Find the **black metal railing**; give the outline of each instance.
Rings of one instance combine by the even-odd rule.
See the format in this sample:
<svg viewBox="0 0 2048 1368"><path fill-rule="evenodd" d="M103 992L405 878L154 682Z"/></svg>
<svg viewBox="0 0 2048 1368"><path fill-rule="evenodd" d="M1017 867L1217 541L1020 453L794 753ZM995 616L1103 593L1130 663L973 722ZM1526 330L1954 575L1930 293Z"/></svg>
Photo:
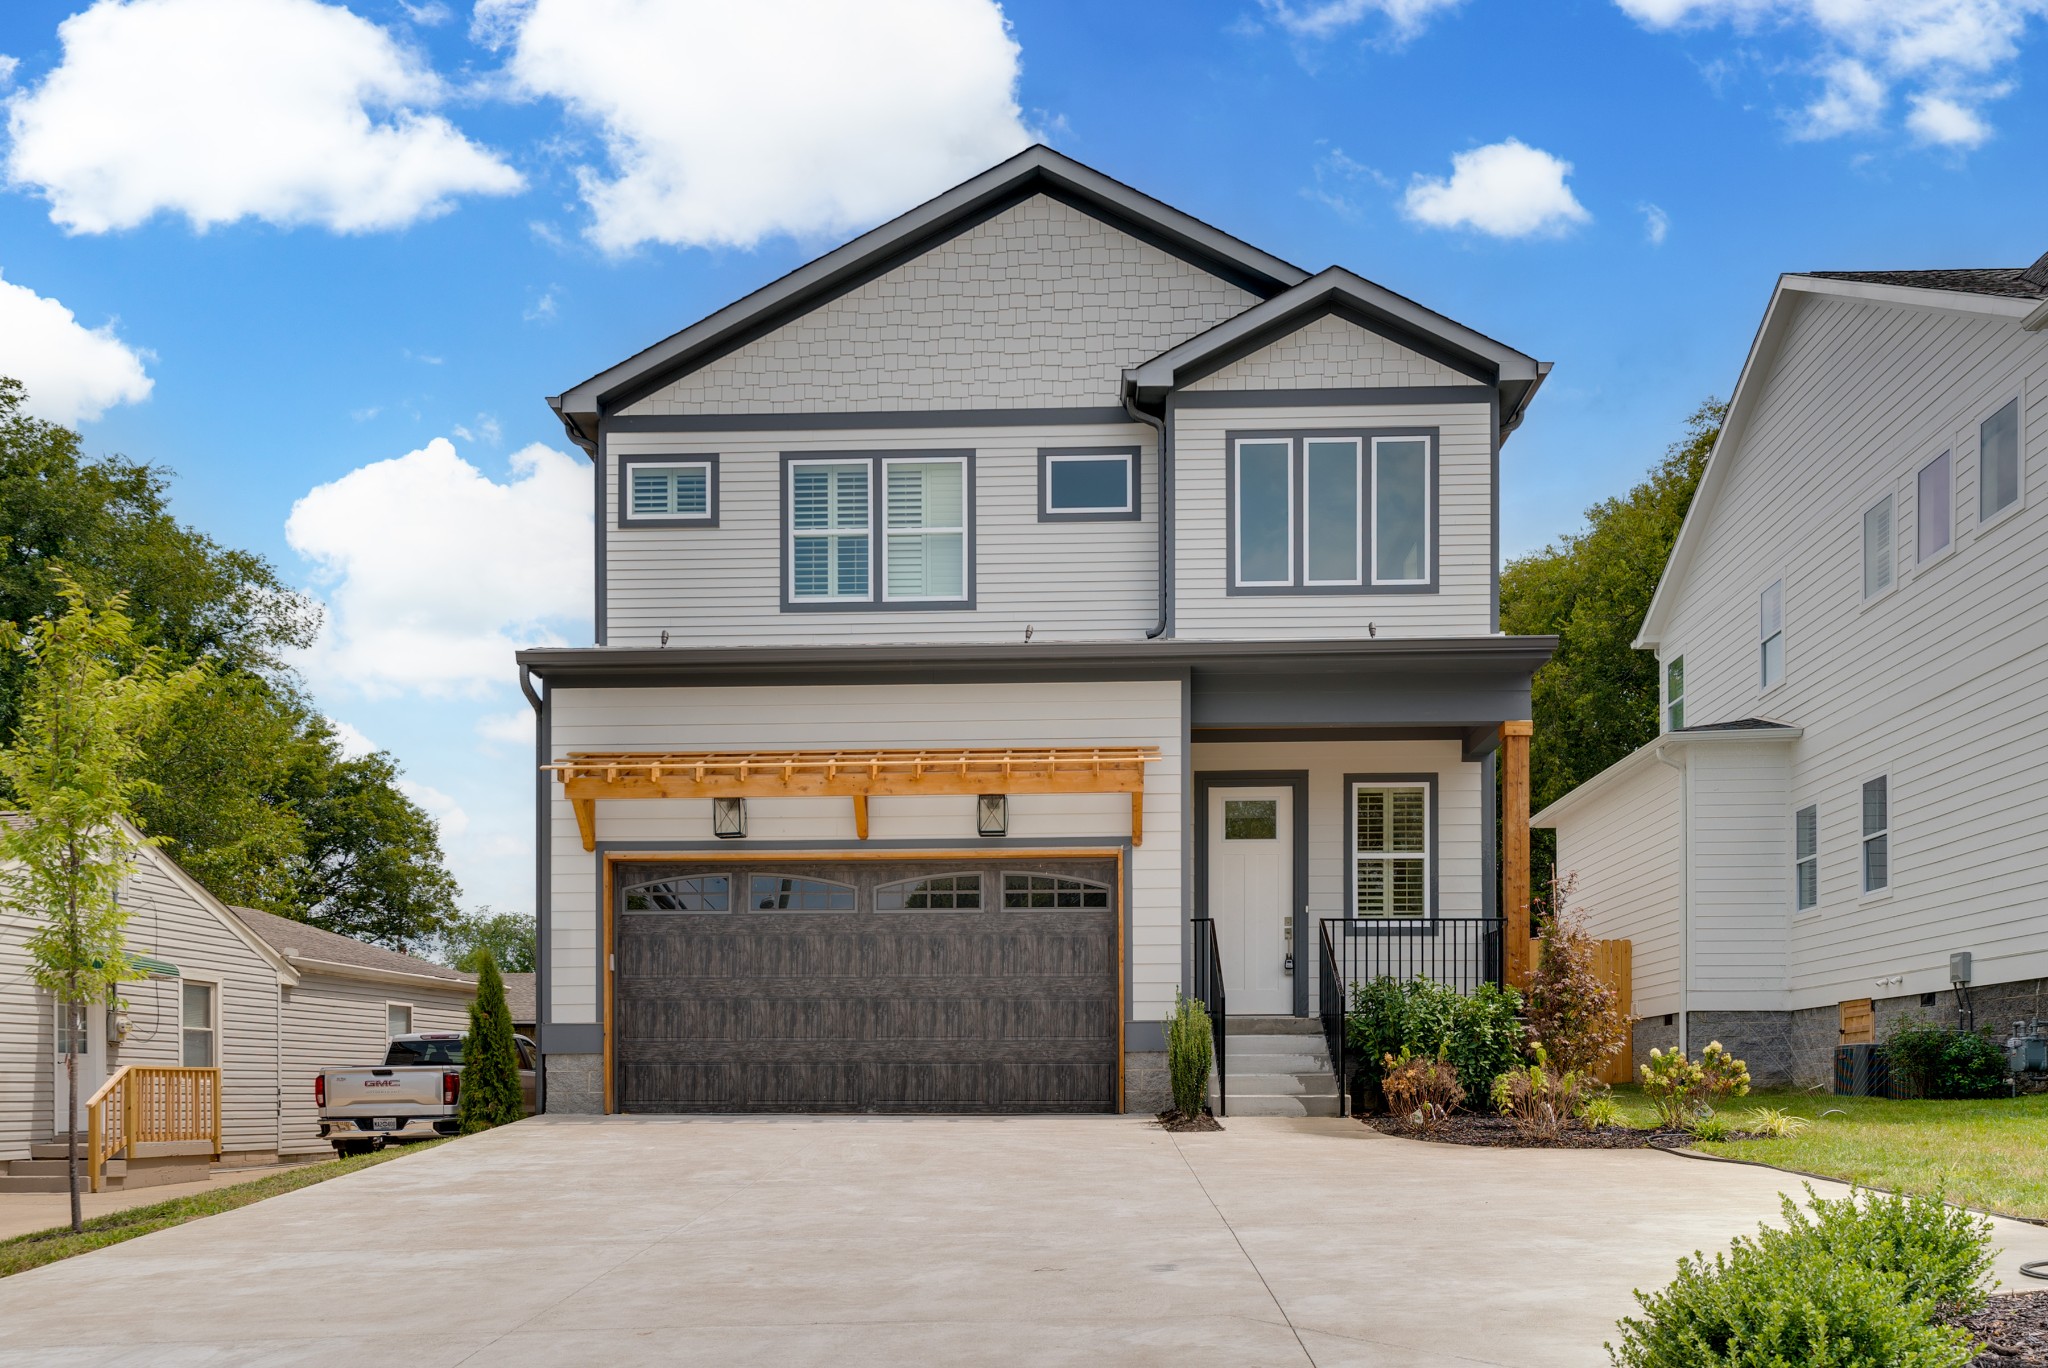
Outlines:
<svg viewBox="0 0 2048 1368"><path fill-rule="evenodd" d="M1211 1024L1216 1076L1216 1115L1227 1115L1227 1010L1223 970L1213 918L1192 918L1193 946L1194 996L1203 1003Z"/></svg>
<svg viewBox="0 0 2048 1368"><path fill-rule="evenodd" d="M1325 920L1320 927L1319 963L1319 1013L1334 1077L1339 1082L1340 1114L1349 1114L1349 1092L1345 1056L1348 992L1340 972L1341 961L1334 941L1331 921Z"/></svg>
<svg viewBox="0 0 2048 1368"><path fill-rule="evenodd" d="M1347 1022L1355 986L1384 978L1404 982L1417 978L1429 979L1467 995L1486 984L1504 984L1505 920L1501 918L1331 919L1321 920L1319 1010L1343 1106L1351 1097L1345 1054Z"/></svg>

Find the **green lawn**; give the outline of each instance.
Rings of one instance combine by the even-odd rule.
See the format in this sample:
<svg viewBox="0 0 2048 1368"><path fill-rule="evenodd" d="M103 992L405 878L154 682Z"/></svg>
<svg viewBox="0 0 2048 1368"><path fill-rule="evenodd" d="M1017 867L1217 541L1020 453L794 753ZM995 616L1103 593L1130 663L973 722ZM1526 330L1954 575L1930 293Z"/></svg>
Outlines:
<svg viewBox="0 0 2048 1368"><path fill-rule="evenodd" d="M1807 1131L1785 1139L1698 1144L1702 1151L1895 1191L1928 1192L1940 1188L1951 1202L2011 1216L2048 1220L2048 1095L1980 1101L1902 1101L1777 1090L1762 1090L1724 1105L1721 1112L1740 1128L1744 1110L1758 1106L1776 1108L1810 1121ZM1635 1125L1650 1125L1655 1117L1637 1086L1614 1089Z"/></svg>
<svg viewBox="0 0 2048 1368"><path fill-rule="evenodd" d="M75 1234L66 1226L0 1241L0 1278L193 1220L227 1211L399 1158L406 1154L446 1142L439 1139L392 1147L378 1153L298 1166L258 1179L151 1205L135 1207L84 1220L82 1233Z"/></svg>

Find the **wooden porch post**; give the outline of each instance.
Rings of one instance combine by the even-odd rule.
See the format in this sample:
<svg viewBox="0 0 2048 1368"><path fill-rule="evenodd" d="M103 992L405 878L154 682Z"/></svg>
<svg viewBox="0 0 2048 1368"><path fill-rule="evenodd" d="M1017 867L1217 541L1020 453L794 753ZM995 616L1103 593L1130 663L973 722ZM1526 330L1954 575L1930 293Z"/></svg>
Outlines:
<svg viewBox="0 0 2048 1368"><path fill-rule="evenodd" d="M1527 988L1531 967L1530 919L1531 887L1530 834L1530 744L1534 723L1525 720L1503 722L1499 728L1502 778L1502 909L1506 922L1506 956L1505 975L1508 985L1522 990Z"/></svg>

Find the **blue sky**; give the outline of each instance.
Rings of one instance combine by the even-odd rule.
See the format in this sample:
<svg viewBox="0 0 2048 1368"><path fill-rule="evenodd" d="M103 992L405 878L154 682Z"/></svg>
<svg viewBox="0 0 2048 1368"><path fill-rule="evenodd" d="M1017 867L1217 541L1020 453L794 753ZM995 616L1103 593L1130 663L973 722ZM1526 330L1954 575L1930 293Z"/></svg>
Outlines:
<svg viewBox="0 0 2048 1368"><path fill-rule="evenodd" d="M523 640L589 640L581 468L542 399L1037 138L1306 268L1338 263L1547 360L1557 369L1505 458L1503 528L1510 555L1571 530L1584 506L1633 482L1703 397L1728 393L1777 272L1800 269L2024 264L2048 249L2048 108L2038 87L2048 0L1410 0L1140 4L899 0L702 5L651 0L487 0L480 6L303 0L105 0L62 29L81 6L14 0L1 12L0 371L28 377L43 413L81 425L88 446L168 466L179 515L227 543L259 550L330 605L330 637L304 666L324 710L398 757L442 827L469 902L529 906L527 750L509 650Z"/></svg>

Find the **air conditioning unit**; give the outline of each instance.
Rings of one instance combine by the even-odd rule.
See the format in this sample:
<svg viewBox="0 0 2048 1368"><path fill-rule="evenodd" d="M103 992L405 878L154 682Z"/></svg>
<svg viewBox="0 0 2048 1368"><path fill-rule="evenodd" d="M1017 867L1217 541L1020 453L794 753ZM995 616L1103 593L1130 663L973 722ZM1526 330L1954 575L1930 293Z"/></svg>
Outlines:
<svg viewBox="0 0 2048 1368"><path fill-rule="evenodd" d="M1871 1042L1836 1046L1834 1057L1834 1094L1840 1096L1888 1096L1890 1092L1888 1063L1882 1046Z"/></svg>

